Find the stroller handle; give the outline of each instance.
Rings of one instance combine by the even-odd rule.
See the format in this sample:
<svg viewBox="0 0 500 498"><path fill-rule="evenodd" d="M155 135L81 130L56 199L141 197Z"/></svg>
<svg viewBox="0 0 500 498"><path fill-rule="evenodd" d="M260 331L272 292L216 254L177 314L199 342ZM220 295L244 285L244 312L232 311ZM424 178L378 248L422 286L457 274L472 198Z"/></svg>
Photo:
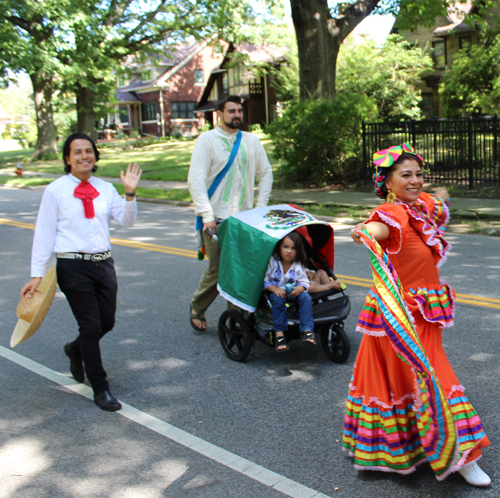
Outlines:
<svg viewBox="0 0 500 498"><path fill-rule="evenodd" d="M211 230L207 228L205 231L205 232L212 241L213 242L218 242L218 238L216 234L214 234Z"/></svg>

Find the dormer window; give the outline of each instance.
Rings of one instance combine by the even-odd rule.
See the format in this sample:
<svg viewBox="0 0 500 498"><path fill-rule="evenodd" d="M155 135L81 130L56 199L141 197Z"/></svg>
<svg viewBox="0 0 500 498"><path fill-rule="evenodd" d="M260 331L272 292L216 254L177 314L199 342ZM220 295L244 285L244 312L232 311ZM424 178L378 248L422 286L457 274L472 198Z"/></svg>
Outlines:
<svg viewBox="0 0 500 498"><path fill-rule="evenodd" d="M244 66L239 66L234 68L233 69L233 81L234 85L241 85L244 83L246 74L246 67Z"/></svg>
<svg viewBox="0 0 500 498"><path fill-rule="evenodd" d="M460 43L460 49L470 50L470 49L472 45L472 37L470 36L463 36L465 37L460 37L459 41Z"/></svg>
<svg viewBox="0 0 500 498"><path fill-rule="evenodd" d="M432 42L433 54L434 64L436 68L441 68L446 66L446 47L445 40L438 41Z"/></svg>
<svg viewBox="0 0 500 498"><path fill-rule="evenodd" d="M196 69L194 72L194 77L195 83L204 83L204 73L203 69Z"/></svg>
<svg viewBox="0 0 500 498"><path fill-rule="evenodd" d="M126 75L121 75L119 76L118 77L118 86L121 87L128 85L128 79Z"/></svg>
<svg viewBox="0 0 500 498"><path fill-rule="evenodd" d="M142 71L142 78L141 76L142 81L149 81L153 79L153 73L152 69L146 69Z"/></svg>
<svg viewBox="0 0 500 498"><path fill-rule="evenodd" d="M228 73L226 72L222 74L222 94L228 94L229 90L229 86Z"/></svg>

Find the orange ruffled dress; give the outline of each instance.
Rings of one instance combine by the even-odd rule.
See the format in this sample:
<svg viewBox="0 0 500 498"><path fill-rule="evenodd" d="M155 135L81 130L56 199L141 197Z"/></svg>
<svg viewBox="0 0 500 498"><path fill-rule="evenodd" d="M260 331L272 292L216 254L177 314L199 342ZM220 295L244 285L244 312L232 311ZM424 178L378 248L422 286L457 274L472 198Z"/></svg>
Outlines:
<svg viewBox="0 0 500 498"><path fill-rule="evenodd" d="M451 409L455 423L460 458L451 472L481 457L481 448L490 445L478 415L468 400L447 358L442 345L442 329L453 325L455 307L454 292L446 282L440 280L438 269L446 258L446 252L452 247L444 240L442 230L449 218L447 205L438 198L423 192L412 206L399 201L395 204L384 203L373 211L368 221L382 222L390 228L390 238L379 242L395 267L404 290L404 298L413 318L415 329L440 382ZM416 400L415 389L415 376L408 365L398 358L384 330L373 287L366 299L356 329L364 334L357 357L347 399L343 438L343 449L354 457L355 468L362 470L376 470L406 474L413 472L417 465L426 461L417 426L416 415L413 406Z"/></svg>

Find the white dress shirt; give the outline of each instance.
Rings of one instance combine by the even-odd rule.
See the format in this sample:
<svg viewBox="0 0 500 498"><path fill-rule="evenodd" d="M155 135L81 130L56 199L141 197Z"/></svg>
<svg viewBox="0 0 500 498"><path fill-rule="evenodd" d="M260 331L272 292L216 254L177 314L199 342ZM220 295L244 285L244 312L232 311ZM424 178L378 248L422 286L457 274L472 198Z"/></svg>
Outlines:
<svg viewBox="0 0 500 498"><path fill-rule="evenodd" d="M32 251L31 277L43 277L46 272L46 265L53 253L75 252L92 254L105 252L111 249L109 229L109 224L111 217L119 224L126 227L132 226L135 221L137 213L137 205L135 200L127 201L120 196L112 184L92 176L88 181L100 194L93 200L95 217L91 219L85 218L83 203L81 199L74 196L74 190L81 181L71 174L59 178L47 186L44 192L38 213Z"/></svg>
<svg viewBox="0 0 500 498"><path fill-rule="evenodd" d="M251 133L242 132L242 137L238 152L231 167L222 180L212 197L208 198L207 191L218 173L223 170L228 161L232 147L236 138L236 133L230 134L218 127L213 130L202 133L196 141L192 154L188 178L188 187L195 205L196 215L201 216L204 223L212 221L216 218L224 219L234 214L253 208L255 177L258 181L259 191L256 207L266 207L271 192L273 180L272 169L264 149L258 138Z"/></svg>

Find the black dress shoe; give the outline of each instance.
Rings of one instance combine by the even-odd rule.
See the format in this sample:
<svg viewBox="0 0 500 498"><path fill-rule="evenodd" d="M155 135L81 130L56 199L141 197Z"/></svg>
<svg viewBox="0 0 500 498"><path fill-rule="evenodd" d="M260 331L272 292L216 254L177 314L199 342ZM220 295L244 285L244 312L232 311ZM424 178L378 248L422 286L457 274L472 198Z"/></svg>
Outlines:
<svg viewBox="0 0 500 498"><path fill-rule="evenodd" d="M122 408L122 406L118 400L108 391L105 391L94 395L94 401L97 406L103 410L108 411L116 411Z"/></svg>
<svg viewBox="0 0 500 498"><path fill-rule="evenodd" d="M65 354L69 357L70 361L70 371L73 377L77 382L82 383L84 382L85 378L84 368L82 359L80 353L76 351L71 343L67 343L64 347Z"/></svg>

